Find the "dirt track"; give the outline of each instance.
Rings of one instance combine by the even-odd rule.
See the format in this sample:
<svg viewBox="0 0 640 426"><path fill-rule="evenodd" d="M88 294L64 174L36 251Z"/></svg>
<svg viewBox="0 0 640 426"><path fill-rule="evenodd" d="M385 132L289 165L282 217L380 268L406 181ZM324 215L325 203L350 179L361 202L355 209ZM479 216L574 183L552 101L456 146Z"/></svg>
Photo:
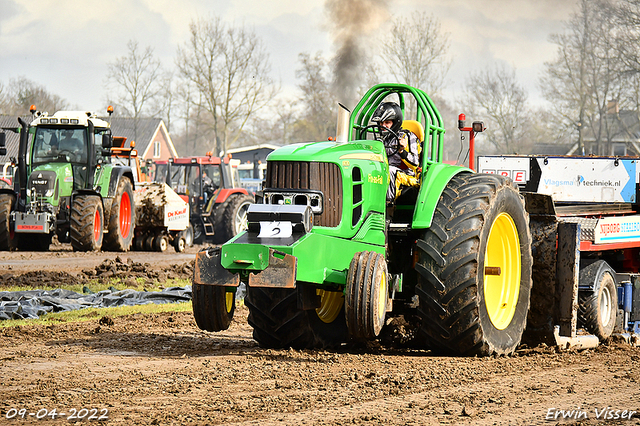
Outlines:
<svg viewBox="0 0 640 426"><path fill-rule="evenodd" d="M434 424L488 425L497 424L640 424L638 413L631 419L603 420L607 414L629 415L621 410L640 411L640 349L616 342L578 353L557 353L553 347L522 348L512 357L478 359L435 357L428 352L388 348L372 343L368 348L348 347L335 351L261 350L251 338L251 330L246 321L247 309L239 308L230 329L219 334L198 330L190 313L173 313L110 318L97 316L93 322L0 329L3 344L0 350L0 424L67 424L74 411L97 409L96 418L107 412L108 424L178 424L318 424L322 425L367 424L415 425ZM11 270L0 264L0 274L19 273L35 268L47 267L75 274L99 264L111 254L77 254L63 249L43 255L50 261L39 263L43 253L4 253L0 262L14 262ZM147 262L156 269L189 261L170 253L130 253L120 257ZM559 410L577 410L581 420L561 420ZM35 420L36 414L55 409L64 416ZM26 408L25 418L6 416ZM615 410L600 414L607 406ZM544 420L557 414L557 420Z"/></svg>

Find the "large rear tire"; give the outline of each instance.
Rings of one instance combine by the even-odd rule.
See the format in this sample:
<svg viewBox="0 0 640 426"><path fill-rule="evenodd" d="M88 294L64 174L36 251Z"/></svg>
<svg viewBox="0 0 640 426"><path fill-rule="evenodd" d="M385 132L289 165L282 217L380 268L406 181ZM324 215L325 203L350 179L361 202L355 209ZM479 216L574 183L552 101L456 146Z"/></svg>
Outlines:
<svg viewBox="0 0 640 426"><path fill-rule="evenodd" d="M135 224L135 214L133 189L131 181L127 178L123 177L118 184L111 208L108 225L108 232L104 239L105 250L114 251L120 251L124 252L129 250L133 240Z"/></svg>
<svg viewBox="0 0 640 426"><path fill-rule="evenodd" d="M419 314L421 318L421 330L426 338L428 346L437 351L456 355L481 356L512 353L520 342L526 324L532 281L531 276L532 260L529 221L523 199L511 181L497 175L481 174L466 174L453 177L441 195L431 226L417 242L418 260L416 267L418 274L417 293L419 297Z"/></svg>
<svg viewBox="0 0 640 426"><path fill-rule="evenodd" d="M8 194L0 194L0 250L4 251L15 250L17 246L17 237L11 228L10 223L10 214L14 207L15 203L15 196Z"/></svg>
<svg viewBox="0 0 640 426"><path fill-rule="evenodd" d="M297 349L312 348L314 342L313 335L306 311L298 309L297 289L266 288L260 287L248 287L245 299L245 304L249 309L248 323L253 327L253 337L261 347L270 348L280 348L291 347Z"/></svg>
<svg viewBox="0 0 640 426"><path fill-rule="evenodd" d="M102 245L103 239L103 233L104 215L102 203L98 196L88 195L76 195L73 200L73 204L71 209L70 232L71 245L75 251L98 251Z"/></svg>
<svg viewBox="0 0 640 426"><path fill-rule="evenodd" d="M593 263L580 271L579 281L581 285L593 285L593 290L579 291L578 325L584 327L591 333L595 335L602 341L608 339L613 332L616 322L616 317L618 309L617 291L617 287L615 279L615 272L604 260L600 260Z"/></svg>
<svg viewBox="0 0 640 426"><path fill-rule="evenodd" d="M335 347L347 341L348 335L345 321L343 293L324 290L316 290L320 300L320 305L317 309L303 310L298 307L298 289L292 289L249 287L245 299L245 304L249 309L248 323L253 327L253 336L262 348L282 348L291 347L297 349L326 348Z"/></svg>
<svg viewBox="0 0 640 426"><path fill-rule="evenodd" d="M221 244L229 240L247 228L247 211L249 207L254 201L253 197L243 194L239 194L228 198L223 205L216 210L223 213L215 218L216 224L214 238L216 243Z"/></svg>
<svg viewBox="0 0 640 426"><path fill-rule="evenodd" d="M235 310L235 292L227 292L225 287L206 285L192 284L192 303L195 321L198 327L203 330L214 332L228 329L233 318Z"/></svg>

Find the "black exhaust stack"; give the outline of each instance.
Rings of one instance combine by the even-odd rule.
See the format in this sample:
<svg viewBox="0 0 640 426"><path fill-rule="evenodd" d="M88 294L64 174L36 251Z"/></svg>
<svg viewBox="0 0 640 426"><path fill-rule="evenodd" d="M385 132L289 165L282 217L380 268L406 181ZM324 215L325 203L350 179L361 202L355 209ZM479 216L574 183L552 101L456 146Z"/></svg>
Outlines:
<svg viewBox="0 0 640 426"><path fill-rule="evenodd" d="M18 121L21 126L18 155L18 180L19 188L18 207L18 211L25 211L26 207L26 202L27 194L26 196L27 182L27 165L26 161L28 145L29 129L30 125L24 121L21 117L18 117Z"/></svg>

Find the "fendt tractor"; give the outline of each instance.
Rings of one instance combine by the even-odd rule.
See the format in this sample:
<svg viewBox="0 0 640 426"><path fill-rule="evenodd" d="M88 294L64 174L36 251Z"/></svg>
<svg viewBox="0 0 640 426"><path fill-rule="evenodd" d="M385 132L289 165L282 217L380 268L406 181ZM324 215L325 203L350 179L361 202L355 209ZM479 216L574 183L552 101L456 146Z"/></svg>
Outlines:
<svg viewBox="0 0 640 426"><path fill-rule="evenodd" d="M97 117L95 113L75 111L60 111L51 116L46 113L39 113L32 107L33 120L30 124L19 118L20 127L15 129L20 134L16 175L13 181L13 188L0 188L0 250L11 250L17 248L28 250L47 250L55 234L60 242L70 242L76 251L106 250L127 251L131 246L135 224L134 205L134 177L131 167L110 164L112 137L109 123Z"/></svg>
<svg viewBox="0 0 640 426"><path fill-rule="evenodd" d="M245 188L240 188L237 168L231 166L230 156L214 157L211 152L204 156L184 157L170 159L166 166L162 164L157 170L156 180L162 179L179 195L189 203L192 238L188 243L200 244L207 242L220 244L230 239L246 228L246 213L249 206L254 203L254 199Z"/></svg>
<svg viewBox="0 0 640 426"><path fill-rule="evenodd" d="M580 262L579 222L573 219L564 223L556 213L552 194L521 193L513 180L501 173L477 173L471 168L443 163L443 120L430 98L421 90L402 84L381 84L370 89L352 111L339 110L336 141L297 144L281 147L268 156L262 204L252 204L247 211L247 229L220 247L211 247L197 253L193 282L193 312L199 328L214 332L228 328L235 309L235 294L240 283L246 284L245 301L254 338L262 347L333 347L345 342L377 339L390 318L400 316L417 326L413 345L455 355L511 354L524 338L584 347L599 337L577 335L577 317L590 324L592 333L600 325L607 333L618 310L617 295L622 287L624 300L629 300L622 327L627 330L640 309L636 295L631 302L631 287L612 269L619 266L635 284L639 255L612 250L608 257L594 250ZM418 185L404 188L391 207L385 202L390 172L380 126L370 120L375 110L384 101L397 101L406 119L402 127L415 133L422 145ZM474 132L485 130L481 121L468 128L461 119L459 129ZM577 310L578 292L584 309ZM608 290L609 299L598 296Z"/></svg>

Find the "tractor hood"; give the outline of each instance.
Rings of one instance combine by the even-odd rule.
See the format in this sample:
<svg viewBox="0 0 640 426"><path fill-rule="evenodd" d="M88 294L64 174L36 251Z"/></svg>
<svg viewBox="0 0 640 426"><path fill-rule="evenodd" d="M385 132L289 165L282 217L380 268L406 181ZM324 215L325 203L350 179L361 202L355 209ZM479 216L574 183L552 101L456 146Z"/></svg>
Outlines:
<svg viewBox="0 0 640 426"><path fill-rule="evenodd" d="M69 196L73 188L73 176L71 164L67 163L48 163L36 167L31 173L28 179L28 185L27 190L30 196L35 195L31 192L34 190L39 197L43 197L54 206L58 205L59 197L64 196Z"/></svg>
<svg viewBox="0 0 640 426"><path fill-rule="evenodd" d="M341 143L329 141L325 142L315 142L286 145L271 152L267 158L268 161L289 161L293 160L298 161L337 162L340 160L351 159L369 160L380 162L386 161L385 151L382 142L373 140L364 140L347 143Z"/></svg>

